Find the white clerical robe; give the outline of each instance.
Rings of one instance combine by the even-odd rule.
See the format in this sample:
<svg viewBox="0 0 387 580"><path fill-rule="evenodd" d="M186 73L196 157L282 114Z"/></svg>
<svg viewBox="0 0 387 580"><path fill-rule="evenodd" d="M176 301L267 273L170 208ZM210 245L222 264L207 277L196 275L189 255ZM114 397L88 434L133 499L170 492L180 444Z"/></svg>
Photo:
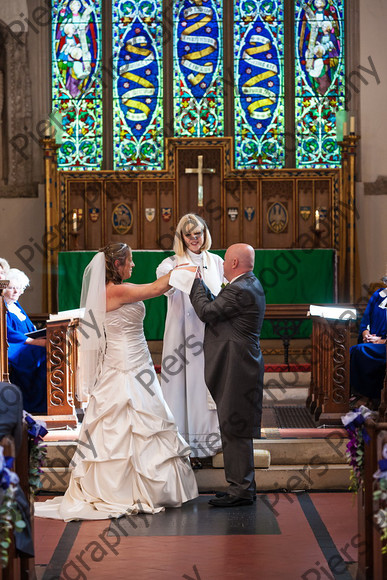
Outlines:
<svg viewBox="0 0 387 580"><path fill-rule="evenodd" d="M191 304L189 295L173 288L165 294L168 296L168 308L165 327L162 358L161 385L164 397L173 414L180 433L189 444L195 457L214 456L221 448L221 444L216 407L204 381L204 365L203 342L205 325L198 318ZM188 250L183 257L175 255L165 259L156 270L157 277L164 275L179 264L188 263L199 267L204 281L214 295L218 294L224 279L223 274L223 260L215 254L204 252L198 255Z"/></svg>

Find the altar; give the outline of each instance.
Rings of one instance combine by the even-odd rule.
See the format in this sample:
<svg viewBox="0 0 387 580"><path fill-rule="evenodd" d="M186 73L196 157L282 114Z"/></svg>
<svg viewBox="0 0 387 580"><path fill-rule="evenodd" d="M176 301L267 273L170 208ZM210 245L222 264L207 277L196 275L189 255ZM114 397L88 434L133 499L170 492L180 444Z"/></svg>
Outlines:
<svg viewBox="0 0 387 580"><path fill-rule="evenodd" d="M254 272L261 282L265 292L267 304L305 304L316 303L329 304L336 301L336 251L332 249L309 249L255 249L255 265ZM90 251L58 252L58 310L69 310L79 307L83 271L96 252ZM136 283L148 283L154 281L156 269L160 262L173 253L171 251L153 250L133 250L134 267L131 282ZM146 301L146 313L144 328L147 340L162 340L167 306L167 297L161 296ZM262 330L262 339L279 338L273 320L265 320ZM298 325L293 338L302 338L309 337L311 333L311 321L305 320ZM225 250L214 250L214 253L224 257Z"/></svg>

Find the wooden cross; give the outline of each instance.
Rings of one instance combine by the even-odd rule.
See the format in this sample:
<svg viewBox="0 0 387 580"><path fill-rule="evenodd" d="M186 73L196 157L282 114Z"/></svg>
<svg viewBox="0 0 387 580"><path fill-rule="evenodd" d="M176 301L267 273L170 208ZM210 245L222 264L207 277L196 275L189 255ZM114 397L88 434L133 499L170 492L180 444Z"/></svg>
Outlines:
<svg viewBox="0 0 387 580"><path fill-rule="evenodd" d="M216 171L215 169L203 168L203 155L198 155L198 168L186 168L185 173L198 173L198 207L203 207L203 173L215 173Z"/></svg>

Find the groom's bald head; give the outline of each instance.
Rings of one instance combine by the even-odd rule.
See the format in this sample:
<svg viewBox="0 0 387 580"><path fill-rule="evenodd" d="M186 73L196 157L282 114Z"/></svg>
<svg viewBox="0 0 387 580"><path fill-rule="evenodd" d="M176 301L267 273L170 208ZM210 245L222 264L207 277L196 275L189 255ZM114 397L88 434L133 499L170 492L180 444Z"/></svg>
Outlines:
<svg viewBox="0 0 387 580"><path fill-rule="evenodd" d="M230 246L226 251L224 263L224 272L225 276L229 281L240 275L253 270L254 266L255 253L253 248L249 244L238 243Z"/></svg>

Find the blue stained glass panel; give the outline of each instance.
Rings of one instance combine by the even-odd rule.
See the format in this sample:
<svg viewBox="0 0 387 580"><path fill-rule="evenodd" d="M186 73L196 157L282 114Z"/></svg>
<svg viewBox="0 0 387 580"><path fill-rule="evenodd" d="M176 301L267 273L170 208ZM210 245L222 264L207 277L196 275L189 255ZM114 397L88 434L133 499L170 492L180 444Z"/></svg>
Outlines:
<svg viewBox="0 0 387 580"><path fill-rule="evenodd" d="M234 0L234 73L236 89L234 104L235 108L235 167L239 169L252 168L270 168L283 167L285 162L284 115L284 68L283 64L284 20L283 0L276 1L268 0Z"/></svg>
<svg viewBox="0 0 387 580"><path fill-rule="evenodd" d="M127 0L113 0L113 117L113 126L114 168L129 170L158 170L164 167L163 109L162 102L163 93L162 42L162 2L147 0L137 1Z"/></svg>
<svg viewBox="0 0 387 580"><path fill-rule="evenodd" d="M174 5L173 23L174 33L173 49L174 81L174 136L181 136L200 137L223 136L224 132L223 99L223 2L219 0L204 0L200 2L189 0L175 0Z"/></svg>

